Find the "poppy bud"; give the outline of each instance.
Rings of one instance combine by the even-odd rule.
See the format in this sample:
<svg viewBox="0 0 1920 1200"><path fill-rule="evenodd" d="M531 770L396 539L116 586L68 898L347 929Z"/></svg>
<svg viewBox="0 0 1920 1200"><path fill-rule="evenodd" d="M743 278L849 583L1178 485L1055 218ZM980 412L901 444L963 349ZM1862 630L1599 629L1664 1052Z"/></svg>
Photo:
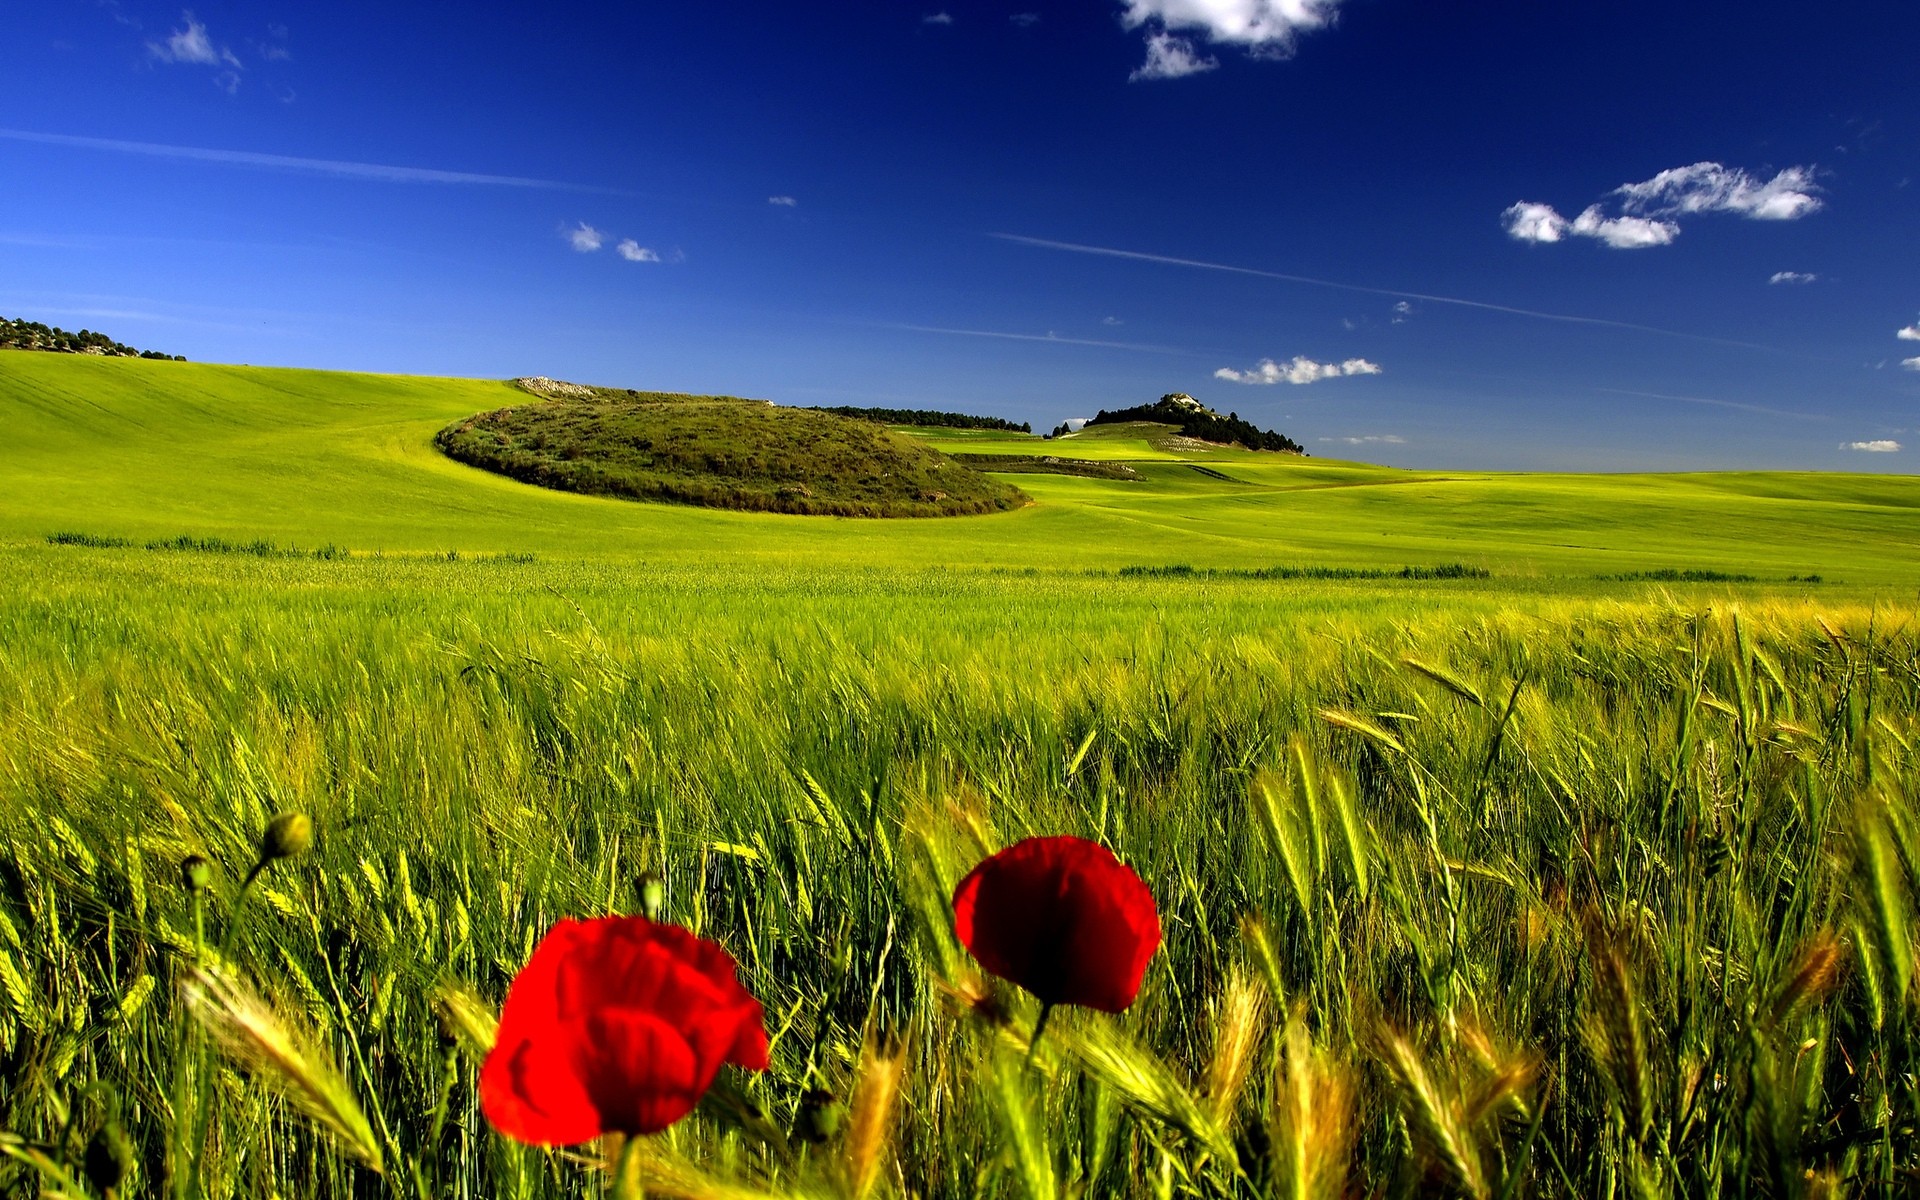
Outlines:
<svg viewBox="0 0 1920 1200"><path fill-rule="evenodd" d="M117 1120L110 1120L99 1129L88 1143L83 1160L84 1171L89 1181L102 1193L111 1196L123 1184L131 1172L134 1160L134 1151L128 1136Z"/></svg>
<svg viewBox="0 0 1920 1200"><path fill-rule="evenodd" d="M649 870L642 873L636 881L636 889L639 894L644 914L649 920L658 920L664 906L665 894L665 881L657 872Z"/></svg>
<svg viewBox="0 0 1920 1200"><path fill-rule="evenodd" d="M795 1139L813 1144L822 1144L832 1139L839 1130L845 1114L845 1107L833 1092L815 1089L804 1093L795 1116L793 1135Z"/></svg>
<svg viewBox="0 0 1920 1200"><path fill-rule="evenodd" d="M302 812L284 812L275 816L268 824L261 840L260 857L262 863L301 856L311 848L313 832L311 820Z"/></svg>
<svg viewBox="0 0 1920 1200"><path fill-rule="evenodd" d="M211 870L208 860L199 854L190 854L181 862L181 875L183 886L190 892L204 891L210 886Z"/></svg>

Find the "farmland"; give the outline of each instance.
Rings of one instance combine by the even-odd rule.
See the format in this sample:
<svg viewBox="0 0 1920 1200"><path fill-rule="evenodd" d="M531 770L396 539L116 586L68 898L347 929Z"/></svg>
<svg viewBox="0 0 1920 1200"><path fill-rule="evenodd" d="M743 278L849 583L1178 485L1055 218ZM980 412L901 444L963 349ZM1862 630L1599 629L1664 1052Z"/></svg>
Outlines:
<svg viewBox="0 0 1920 1200"><path fill-rule="evenodd" d="M37 1178L82 1196L84 1146L112 1123L133 1146L132 1195L597 1196L606 1184L590 1155L522 1149L488 1132L475 1091L479 1047L441 1019L451 995L486 1012L555 918L639 910L649 873L664 881L662 914L726 945L766 1010L772 1069L732 1075L696 1118L650 1141L641 1163L652 1195L1329 1195L1406 1190L1475 1196L1903 1194L1914 1181L1920 1012L1914 1009L1920 642L1912 623L1920 483L1896 476L1457 476L1237 451L1169 449L1152 429L1118 425L1051 442L987 432L926 431L935 449L1127 462L1140 480L1017 474L1033 506L979 517L877 521L730 512L548 492L446 461L431 440L449 422L517 402L507 384L0 354L8 464L0 479L0 1119L13 1191ZM983 852L1032 833L1075 833L1107 844L1153 888L1167 937L1128 1014L1063 1013L1032 1048L1033 1004L1007 988L990 995L943 916L953 884ZM186 1010L196 968L244 980L364 1111L363 1128L314 1118L297 1071L215 1052ZM241 889L271 815L310 814L315 845ZM197 853L214 865L205 895L180 886L180 862ZM1453 577L1391 577L1455 563Z"/></svg>

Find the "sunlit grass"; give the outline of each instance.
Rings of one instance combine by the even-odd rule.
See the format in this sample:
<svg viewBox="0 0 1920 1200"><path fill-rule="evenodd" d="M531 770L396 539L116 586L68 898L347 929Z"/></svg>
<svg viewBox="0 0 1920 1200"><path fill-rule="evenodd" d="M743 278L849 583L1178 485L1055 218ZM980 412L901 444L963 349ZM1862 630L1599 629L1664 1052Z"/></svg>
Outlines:
<svg viewBox="0 0 1920 1200"><path fill-rule="evenodd" d="M663 914L727 945L767 1012L773 1070L739 1077L637 1160L656 1195L1036 1195L1331 1195L1401 1188L1472 1195L1904 1193L1916 1164L1913 977L1920 652L1908 608L1714 587L1613 587L1619 601L1489 581L1276 580L302 558L43 545L0 553L11 584L0 603L0 1096L14 1191L47 1177L28 1157L76 1165L114 1106L137 1151L136 1195L189 1171L198 1195L597 1195L605 1177L588 1158L519 1149L489 1134L476 1106L474 1044L534 942L558 916L638 911L644 874L664 880ZM1032 1003L986 983L952 939L946 897L980 853L1034 832L1099 839L1137 869L1158 897L1166 942L1127 1016L1058 1015L1028 1062ZM270 816L293 809L313 817L314 850L260 874L227 965L367 1121L357 1161L289 1090L241 1059L205 1058L207 1137L190 1163L174 1145L180 1055L200 940L179 864L196 852L215 864L204 941L217 946ZM820 1094L853 1107L832 1132L819 1135Z"/></svg>

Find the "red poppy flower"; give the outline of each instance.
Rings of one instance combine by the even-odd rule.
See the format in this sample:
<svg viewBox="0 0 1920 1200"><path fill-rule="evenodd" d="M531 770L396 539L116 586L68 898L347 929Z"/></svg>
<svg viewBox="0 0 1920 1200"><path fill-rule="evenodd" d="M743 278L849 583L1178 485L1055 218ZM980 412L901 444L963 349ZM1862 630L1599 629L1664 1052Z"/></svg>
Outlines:
<svg viewBox="0 0 1920 1200"><path fill-rule="evenodd" d="M726 950L679 927L635 916L561 921L542 940L509 989L495 1044L484 1065L479 1086L484 1113L498 1131L521 1142L574 1145L610 1132L635 1134L660 1132L690 1112L710 1086L723 1062L764 1071L768 1052L760 1004L737 980L735 962Z"/></svg>
<svg viewBox="0 0 1920 1200"><path fill-rule="evenodd" d="M1096 843L1072 836L1029 838L981 862L959 884L953 898L957 936L986 970L1028 990L1047 1006L1064 1003L1120 1013L1135 1000L1148 962L1160 943L1161 931L1152 894L1136 873Z"/></svg>

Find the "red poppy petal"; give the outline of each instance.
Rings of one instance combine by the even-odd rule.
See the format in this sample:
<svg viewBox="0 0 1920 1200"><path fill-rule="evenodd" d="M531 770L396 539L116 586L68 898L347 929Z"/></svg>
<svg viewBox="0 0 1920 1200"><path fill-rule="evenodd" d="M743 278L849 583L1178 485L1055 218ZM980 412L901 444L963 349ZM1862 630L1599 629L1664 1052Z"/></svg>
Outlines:
<svg viewBox="0 0 1920 1200"><path fill-rule="evenodd" d="M588 1036L579 1042L573 1067L584 1081L603 1128L630 1134L658 1133L690 1113L711 1082L713 1071L703 1070L695 1049L678 1029L650 1014L642 1011L608 1009L588 1017Z"/></svg>
<svg viewBox="0 0 1920 1200"><path fill-rule="evenodd" d="M985 969L1027 989L1045 1003L1068 1003L1117 1012L1131 1005L1161 934L1151 892L1133 871L1098 844L1074 837L1029 838L983 861L961 883L954 895L956 933Z"/></svg>
<svg viewBox="0 0 1920 1200"><path fill-rule="evenodd" d="M1052 952L1062 940L1057 923L1062 876L1054 867L1044 839L1030 839L980 863L955 892L956 930L962 942L988 972L1026 987L1045 1002L1055 1002L1054 969L1058 961Z"/></svg>
<svg viewBox="0 0 1920 1200"><path fill-rule="evenodd" d="M749 1005L737 1010L737 1030L732 1045L726 1054L725 1061L749 1070L766 1071L769 1065L769 1047L763 1023L763 1011L759 1002L750 1000Z"/></svg>
<svg viewBox="0 0 1920 1200"><path fill-rule="evenodd" d="M523 1142L546 1145L576 1144L590 1140L604 1133L598 1110L574 1069L566 1042L577 1040L555 1028L540 1043L529 1039L497 1042L482 1068L480 1087L481 1106L490 1124L504 1135Z"/></svg>
<svg viewBox="0 0 1920 1200"><path fill-rule="evenodd" d="M1159 942L1158 920L1151 907L1151 899L1132 872L1118 866L1117 871L1091 870L1075 875L1065 902L1071 912L1071 936L1064 942L1059 973L1061 989L1067 1002L1114 1013L1129 1008L1137 995L1146 968ZM1139 907L1144 895L1146 908Z"/></svg>
<svg viewBox="0 0 1920 1200"><path fill-rule="evenodd" d="M767 1053L761 1006L739 982L734 961L722 947L679 928L635 916L559 922L543 940L509 990L496 1047L483 1070L483 1106L497 1130L521 1140L545 1144L573 1143L610 1131L645 1133L661 1130L690 1112L725 1061L764 1070Z"/></svg>

